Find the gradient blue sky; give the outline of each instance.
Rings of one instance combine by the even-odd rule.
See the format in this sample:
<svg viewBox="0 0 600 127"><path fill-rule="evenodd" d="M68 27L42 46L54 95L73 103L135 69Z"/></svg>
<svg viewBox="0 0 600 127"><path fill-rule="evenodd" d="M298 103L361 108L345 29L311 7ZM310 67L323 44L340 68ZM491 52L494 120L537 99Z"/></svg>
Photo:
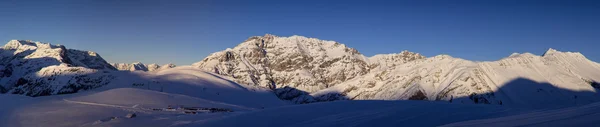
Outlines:
<svg viewBox="0 0 600 127"><path fill-rule="evenodd" d="M565 51L578 51L595 61L600 61L600 8L600 2L592 0L586 1L573 0L555 1L529 1L525 0L511 1L450 1L446 0L434 1L424 0L387 2L383 1L333 1L325 2L318 0L287 1L283 0L263 1L211 1L207 0L183 1L166 0L162 1L138 0L78 0L55 2L48 1L2 0L0 4L0 40L4 42L13 39L23 39L62 44L70 48L95 51L99 53L110 62L130 62L190 64L201 60L211 53L235 46L251 36L261 36L267 33L283 36L299 35L337 41L357 49L367 56L385 53L395 53L405 50L422 53L427 56L446 54L465 59L481 61L495 60L508 56L514 52L529 52L540 55L550 47Z"/></svg>

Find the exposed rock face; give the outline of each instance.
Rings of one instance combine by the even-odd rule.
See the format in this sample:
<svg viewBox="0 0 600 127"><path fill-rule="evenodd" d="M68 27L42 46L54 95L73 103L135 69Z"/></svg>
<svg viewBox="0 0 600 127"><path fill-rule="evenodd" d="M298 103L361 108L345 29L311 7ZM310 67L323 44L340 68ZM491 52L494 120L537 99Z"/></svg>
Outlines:
<svg viewBox="0 0 600 127"><path fill-rule="evenodd" d="M415 53L411 52L405 50L397 54L381 54L373 56L369 58L370 66L372 68L386 69L389 68L412 61L421 59L425 59L425 56L420 55L419 53Z"/></svg>
<svg viewBox="0 0 600 127"><path fill-rule="evenodd" d="M115 68L108 63L101 57L96 53L94 52L88 51L84 51L72 49L68 49L68 51L67 56L70 58L73 65L92 69L105 69L114 70L117 68Z"/></svg>
<svg viewBox="0 0 600 127"><path fill-rule="evenodd" d="M70 93L102 86L107 84L108 80L115 78L107 73L116 69L110 65L95 52L70 49L66 49L63 45L52 45L48 43L35 42L22 40L12 40L0 49L0 80L1 87L0 92L8 92L16 94L22 94L30 96L41 96L55 94Z"/></svg>

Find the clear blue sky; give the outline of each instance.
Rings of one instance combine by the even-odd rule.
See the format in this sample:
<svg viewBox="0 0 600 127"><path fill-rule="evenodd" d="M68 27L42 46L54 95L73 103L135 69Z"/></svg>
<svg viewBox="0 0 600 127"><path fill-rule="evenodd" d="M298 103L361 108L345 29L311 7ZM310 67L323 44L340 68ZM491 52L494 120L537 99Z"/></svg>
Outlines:
<svg viewBox="0 0 600 127"><path fill-rule="evenodd" d="M336 1L324 2L317 0L288 1L284 0L262 1L215 1L205 0L183 1L167 0L161 1L139 0L78 0L55 2L44 0L1 0L0 5L0 40L4 42L13 39L25 39L62 44L70 48L95 51L99 53L110 62L129 62L190 64L201 60L211 53L235 46L251 36L259 36L269 33L281 36L299 35L337 41L357 49L367 56L385 53L395 53L406 50L422 53L427 56L446 54L461 58L480 61L495 60L508 56L514 52L529 52L540 55L547 49L552 47L563 51L578 51L595 61L600 61L600 2L592 0L536 1L519 0L513 1L451 1L445 0L435 1L423 0L393 2L375 1Z"/></svg>

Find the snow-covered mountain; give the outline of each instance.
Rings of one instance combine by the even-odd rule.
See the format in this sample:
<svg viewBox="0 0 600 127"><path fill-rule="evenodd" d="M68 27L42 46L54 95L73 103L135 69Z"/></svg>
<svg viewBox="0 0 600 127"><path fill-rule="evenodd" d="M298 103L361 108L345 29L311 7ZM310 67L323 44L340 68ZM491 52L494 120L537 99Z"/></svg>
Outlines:
<svg viewBox="0 0 600 127"><path fill-rule="evenodd" d="M114 77L109 74L110 71L117 70L96 53L89 51L83 51L65 48L65 46L24 40L11 40L0 49L0 92L4 93L23 94L29 96L40 96L56 94L71 93L81 90L85 90L99 87L105 85Z"/></svg>
<svg viewBox="0 0 600 127"><path fill-rule="evenodd" d="M285 37L278 37L268 34L262 37L252 37L232 49L227 49L224 51L213 53L203 60L193 65L218 74L228 76L238 83L262 86L268 86L275 83L281 86L290 86L304 91L313 92L329 87L334 84L338 84L354 77L366 74L369 68L367 58L354 49L333 41L327 41L299 36Z"/></svg>
<svg viewBox="0 0 600 127"><path fill-rule="evenodd" d="M529 53L514 53L508 57L497 61L476 62L444 55L440 55L428 58L417 53L405 51L394 54L385 54L366 57L355 50L336 42L298 36L284 37L268 35L261 37L253 37L234 48L215 53L192 66L130 64L109 64L94 52L67 49L63 46L37 42L13 40L0 49L0 80L2 92L12 94L0 94L0 102L11 102L0 104L0 126L226 126L415 126L536 126L569 125L590 126L597 125L600 112L600 101L597 91L600 87L600 65L575 52L562 52L550 49L540 57ZM328 102L289 106L290 102L280 99L291 100L296 103L304 103L339 100L357 100ZM431 100L427 101L384 101L380 100ZM494 104L490 105L477 105L472 103Z"/></svg>
<svg viewBox="0 0 600 127"><path fill-rule="evenodd" d="M370 73L312 94L313 97L329 93L341 93L351 99L364 100L414 100L451 101L455 103L478 103L532 107L543 107L555 105L567 105L584 104L600 100L600 96L596 92L599 87L595 86L600 79L600 65L587 59L582 54L571 52L561 52L550 49L542 56L538 56L528 53L516 54L498 61L486 62L474 62L444 55L408 62L404 64L383 69L372 69Z"/></svg>
<svg viewBox="0 0 600 127"><path fill-rule="evenodd" d="M596 94L600 77L600 64L596 63L585 58L582 54L575 52L561 52L550 48L543 56L537 56L530 53L514 53L509 57L496 61L476 62L452 57L445 54L427 58L417 53L405 51L397 54L385 54L366 57L354 49L333 41L327 41L299 36L281 37L268 34L264 36L251 37L234 48L214 53L193 66L225 76L238 83L268 87L272 87L277 95L283 99L292 100L297 103L304 103L345 99L362 100L419 100L448 101L456 103L478 103L535 107L551 104L563 105L566 101L570 104L583 104L600 100L600 96Z"/></svg>
<svg viewBox="0 0 600 127"><path fill-rule="evenodd" d="M0 127L57 126L161 126L184 126L179 120L199 120L207 116L217 116L222 117L291 104L279 99L270 90L251 86L241 85L218 76L189 66L185 66L153 72L135 71L119 71L101 58L97 53L68 49L64 46L38 42L14 40L4 46L0 51L1 82L3 94L0 95Z"/></svg>
<svg viewBox="0 0 600 127"><path fill-rule="evenodd" d="M168 69L176 67L176 65L171 63L163 65L159 65L154 63L152 64L144 64L140 62L137 62L129 64L127 63L110 63L112 66L119 70L126 71L147 71L151 72L154 71L158 71L166 69Z"/></svg>

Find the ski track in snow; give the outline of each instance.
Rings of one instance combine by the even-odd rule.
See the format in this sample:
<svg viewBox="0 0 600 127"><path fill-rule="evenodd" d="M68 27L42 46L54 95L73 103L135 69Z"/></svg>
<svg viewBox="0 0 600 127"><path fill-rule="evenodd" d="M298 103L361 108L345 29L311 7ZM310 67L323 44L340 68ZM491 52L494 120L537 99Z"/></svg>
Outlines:
<svg viewBox="0 0 600 127"><path fill-rule="evenodd" d="M135 112L150 113L153 111L149 109L137 108L136 109L137 105L132 106L132 107L116 105L108 104L96 103L92 102L76 101L65 99L62 100L69 103L71 103L87 105L97 106L108 107L120 109L127 111Z"/></svg>

